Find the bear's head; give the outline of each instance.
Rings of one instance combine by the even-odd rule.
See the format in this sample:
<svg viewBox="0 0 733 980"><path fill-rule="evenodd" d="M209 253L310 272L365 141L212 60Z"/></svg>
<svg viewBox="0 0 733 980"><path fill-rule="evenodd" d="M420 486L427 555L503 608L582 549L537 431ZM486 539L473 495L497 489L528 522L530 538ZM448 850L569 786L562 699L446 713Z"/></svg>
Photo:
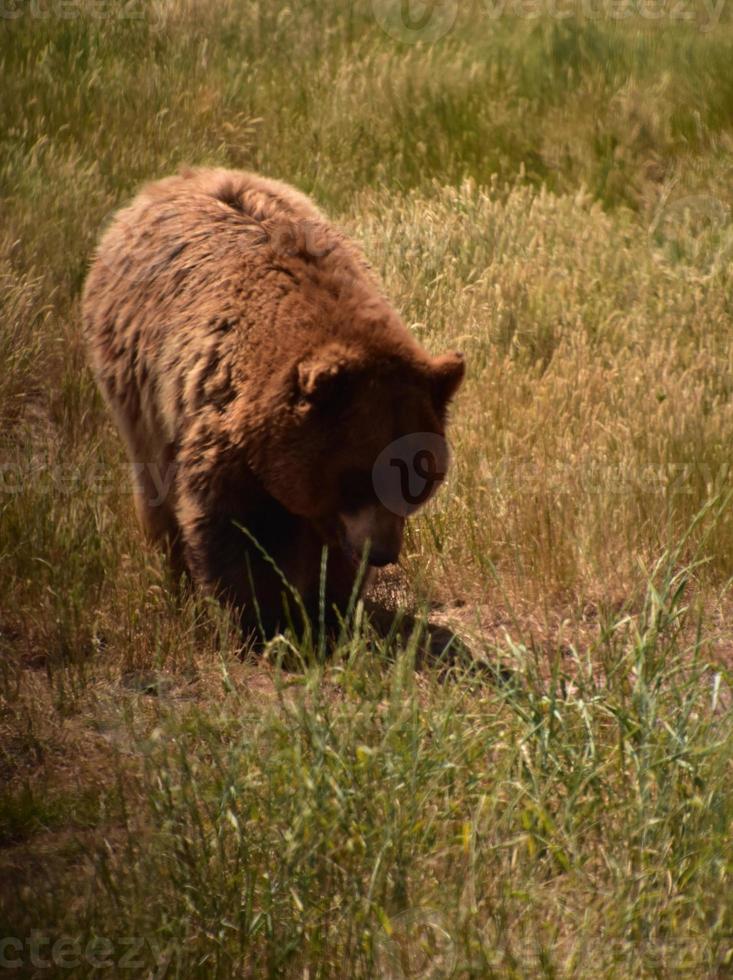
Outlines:
<svg viewBox="0 0 733 980"><path fill-rule="evenodd" d="M406 518L430 498L445 476L449 459L445 431L448 405L464 376L464 360L458 352L432 358L414 342L383 351L330 341L298 357L286 378L287 396L277 426L271 428L264 486L287 510L310 520L330 547L339 547L356 567L363 558L372 566L382 566L398 561Z"/></svg>

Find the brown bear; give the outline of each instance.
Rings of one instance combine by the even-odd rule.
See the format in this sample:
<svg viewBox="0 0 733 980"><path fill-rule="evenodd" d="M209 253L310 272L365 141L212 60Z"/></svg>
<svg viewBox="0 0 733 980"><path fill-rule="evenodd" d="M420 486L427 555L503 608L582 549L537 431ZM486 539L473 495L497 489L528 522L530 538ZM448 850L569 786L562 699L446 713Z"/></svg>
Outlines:
<svg viewBox="0 0 733 980"><path fill-rule="evenodd" d="M443 441L447 407L465 372L461 354L432 357L422 349L385 298L377 278L358 247L332 226L308 198L289 186L251 173L199 168L147 185L128 207L118 212L99 244L83 294L83 324L94 374L125 441L137 484L136 504L141 524L150 538L167 542L174 569L239 610L244 627L272 633L298 611L342 613L358 588L364 568L398 561L405 517L424 501L444 475L447 459ZM429 448L413 452L418 476L430 478L418 494L380 493L374 467L388 446L412 434ZM410 469L414 460L399 458L387 464Z"/></svg>

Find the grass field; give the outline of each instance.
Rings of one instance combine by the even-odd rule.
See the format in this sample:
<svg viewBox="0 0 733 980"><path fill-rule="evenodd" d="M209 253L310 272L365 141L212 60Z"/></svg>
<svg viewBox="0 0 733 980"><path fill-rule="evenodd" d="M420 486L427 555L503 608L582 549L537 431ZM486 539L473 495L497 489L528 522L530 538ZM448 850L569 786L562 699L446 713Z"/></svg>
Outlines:
<svg viewBox="0 0 733 980"><path fill-rule="evenodd" d="M446 3L406 27L397 0L105 4L7 1L0 11L0 961L21 975L219 977L721 977L733 975L733 723L731 719L733 528L733 18L730 3ZM453 627L482 659L505 668L501 683L469 670L414 669L421 638L378 638L361 618L329 662L283 636L259 660L242 656L227 616L203 600L171 596L162 557L145 547L135 523L122 449L85 365L78 298L93 246L110 215L143 182L187 163L247 167L297 184L361 241L405 319L432 352L461 347L469 370L452 415L453 467L447 487L413 523L401 567L382 586L393 602Z"/></svg>

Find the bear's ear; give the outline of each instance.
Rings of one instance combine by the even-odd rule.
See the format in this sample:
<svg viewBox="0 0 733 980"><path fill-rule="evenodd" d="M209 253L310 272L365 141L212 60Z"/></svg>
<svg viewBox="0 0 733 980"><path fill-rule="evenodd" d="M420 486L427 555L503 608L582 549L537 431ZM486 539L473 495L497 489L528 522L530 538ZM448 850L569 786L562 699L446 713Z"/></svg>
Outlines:
<svg viewBox="0 0 733 980"><path fill-rule="evenodd" d="M296 383L298 398L307 405L323 405L334 400L341 393L345 391L350 377L355 366L353 357L346 348L336 344L331 344L307 356L297 364Z"/></svg>
<svg viewBox="0 0 733 980"><path fill-rule="evenodd" d="M440 414L444 411L462 382L465 372L465 363L462 353L454 352L434 358L431 363L430 370L430 382L434 405Z"/></svg>

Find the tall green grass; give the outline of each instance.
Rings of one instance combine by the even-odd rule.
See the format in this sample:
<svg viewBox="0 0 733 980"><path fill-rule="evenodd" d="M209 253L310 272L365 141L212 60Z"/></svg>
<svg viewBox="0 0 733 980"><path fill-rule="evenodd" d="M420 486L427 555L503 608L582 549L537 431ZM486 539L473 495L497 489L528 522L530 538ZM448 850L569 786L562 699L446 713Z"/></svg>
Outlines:
<svg viewBox="0 0 733 980"><path fill-rule="evenodd" d="M414 672L414 643L390 666L376 640L366 657L363 642L342 648L329 665L293 675L273 674L266 690L235 684L224 660L205 704L165 700L144 725L130 704L118 703L106 724L142 762L133 808L120 815L99 843L84 846L85 865L53 883L23 876L13 905L12 936L41 925L50 945L67 936L83 973L90 970L88 944L106 939L109 962L119 964L134 938L140 975L165 965L170 976L449 976L723 976L733 956L728 847L733 812L728 786L733 745L727 688L709 665L700 639L685 641L687 573L667 561L657 566L640 613L604 621L587 651L569 649L548 675L535 653L518 641L505 648L516 675L499 689L463 673L444 683Z"/></svg>

